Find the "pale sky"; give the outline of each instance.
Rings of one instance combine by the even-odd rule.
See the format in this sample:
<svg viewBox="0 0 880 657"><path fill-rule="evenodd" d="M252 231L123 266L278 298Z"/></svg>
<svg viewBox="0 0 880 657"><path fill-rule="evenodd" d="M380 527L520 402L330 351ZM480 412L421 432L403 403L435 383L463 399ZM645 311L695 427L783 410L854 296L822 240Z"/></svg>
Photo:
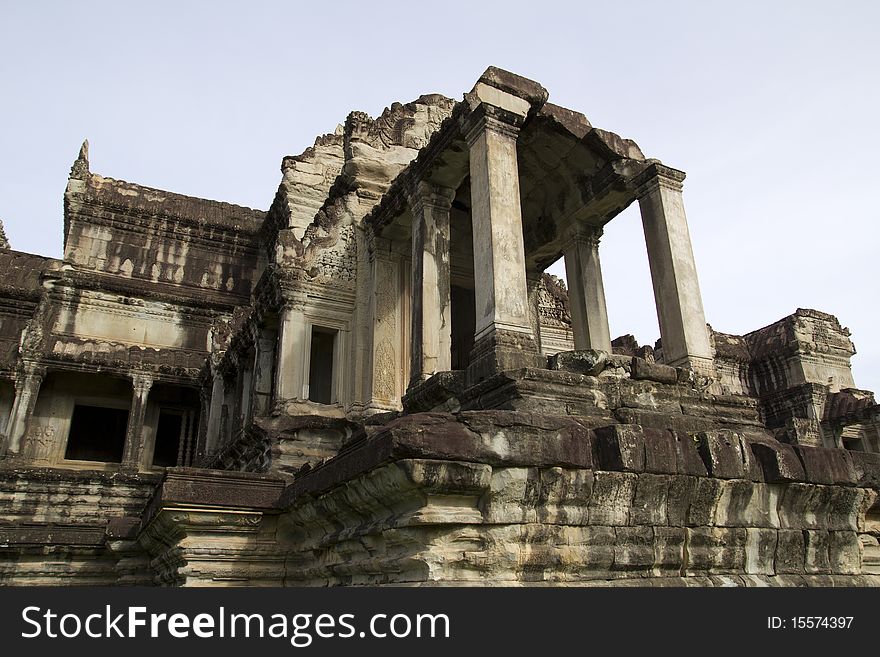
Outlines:
<svg viewBox="0 0 880 657"><path fill-rule="evenodd" d="M149 186L267 209L279 184L281 157L300 152L356 109L377 116L385 106L435 92L459 99L491 64L542 82L554 103L583 112L594 125L635 140L646 154L687 172L685 199L707 319L716 330L739 334L765 326L803 306L833 313L851 330L859 353L852 359L857 386L880 391L880 312L876 292L880 236L876 195L880 173L880 94L878 90L880 2L512 2L149 2L2 2L0 23L0 216L15 249L59 257L62 249L62 197L69 169L84 137L91 142L91 171ZM631 333L650 345L659 335L638 209L633 206L607 226L601 250L612 335Z"/></svg>

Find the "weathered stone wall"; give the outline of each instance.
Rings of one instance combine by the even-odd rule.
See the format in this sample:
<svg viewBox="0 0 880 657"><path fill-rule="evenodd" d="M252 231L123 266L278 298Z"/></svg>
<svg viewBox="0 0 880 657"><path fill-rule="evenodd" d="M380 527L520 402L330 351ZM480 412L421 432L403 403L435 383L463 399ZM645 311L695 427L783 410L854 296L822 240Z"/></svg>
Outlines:
<svg viewBox="0 0 880 657"><path fill-rule="evenodd" d="M778 438L786 442L818 446L841 447L841 435L847 422L838 410L826 410L826 404L845 391L854 389L850 360L855 351L848 329L842 327L834 316L814 310L798 309L795 313L759 330L740 336L726 334L710 330L718 380L722 392L755 397L760 400L761 419L765 426L775 431ZM863 444L871 451L875 451L871 442L873 427L852 429L865 436ZM857 418L851 418L851 424L861 424ZM872 401L864 407L875 405Z"/></svg>
<svg viewBox="0 0 880 657"><path fill-rule="evenodd" d="M23 333L27 328L37 310L41 297L41 280L44 272L55 270L60 266L60 262L56 260L9 250L0 250L0 271L4 272L0 280L0 376L12 379L19 360L19 351Z"/></svg>
<svg viewBox="0 0 880 657"><path fill-rule="evenodd" d="M375 119L359 111L299 156L283 158L281 184L268 212L165 192L91 173L86 143L74 163L65 196L65 254L62 262L11 252L0 239L0 457L0 583L58 583L194 585L477 584L875 585L880 571L880 456L837 448L880 450L880 412L872 394L853 389L849 333L830 315L805 309L744 337L704 330L705 323L681 195L685 173L647 159L634 142L593 127L583 115L547 103L547 91L533 81L490 67L460 103L435 94L391 106ZM601 226L635 201L640 202L665 348L640 347L630 335L610 341L599 260ZM77 404L116 408L129 413L121 464L66 459L66 444ZM453 337L452 288L472 303L467 329ZM157 439L162 409L185 418L166 444ZM541 271L564 254L573 292ZM153 465L156 442L176 448L168 461L184 468ZM331 390L316 399L312 368ZM313 351L313 331L333 343Z"/></svg>
<svg viewBox="0 0 880 657"><path fill-rule="evenodd" d="M795 313L769 326L744 335L753 359L752 378L755 392L760 395L803 383L819 383L829 386L832 391L854 387L850 365L850 359L855 352L848 329L843 328L833 315L809 309L798 309Z"/></svg>
<svg viewBox="0 0 880 657"><path fill-rule="evenodd" d="M878 585L875 519L880 457L837 450L782 445L772 439L721 430L693 433L619 425L590 430L570 418L497 411L410 415L392 421L373 435L353 439L335 458L301 472L286 489L279 479L173 469L153 501L140 540L159 569L156 582L189 585L480 585L695 585L704 586L823 585ZM223 556L207 549L218 536L231 535ZM226 511L218 512L215 499L224 499Z"/></svg>
<svg viewBox="0 0 880 657"><path fill-rule="evenodd" d="M753 442L726 431L691 435L624 425L591 432L571 426L533 431L530 437L506 432L503 421L470 433L466 414L461 419L411 416L392 424L373 444L343 455L299 479L288 493L292 507L279 518L280 532L303 548L288 558L286 583L311 585L401 583L459 584L614 583L727 585L880 584L863 573L858 535L866 533L864 515L877 498L874 490L863 487L866 467L876 473L877 462L854 464L837 451L780 446L773 441ZM405 458L354 476L358 466L370 461L368 451L384 449ZM331 486L334 467L348 479L346 486Z"/></svg>
<svg viewBox="0 0 880 657"><path fill-rule="evenodd" d="M251 291L256 263L255 238L265 213L230 204L187 197L88 173L82 183L83 191L68 191L64 260L76 268L124 278L246 297Z"/></svg>
<svg viewBox="0 0 880 657"><path fill-rule="evenodd" d="M136 525L159 480L160 476L28 468L16 470L0 469L0 585L150 585L153 579L149 556L134 543L131 531Z"/></svg>

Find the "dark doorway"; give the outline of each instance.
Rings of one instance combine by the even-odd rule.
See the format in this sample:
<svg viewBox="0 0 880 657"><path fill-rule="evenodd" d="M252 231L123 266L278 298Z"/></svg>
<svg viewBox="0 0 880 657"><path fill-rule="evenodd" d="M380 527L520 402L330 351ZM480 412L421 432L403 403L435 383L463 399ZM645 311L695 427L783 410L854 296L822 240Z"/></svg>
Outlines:
<svg viewBox="0 0 880 657"><path fill-rule="evenodd" d="M168 411L164 409L160 411L157 427L153 460L153 465L163 467L177 466L183 420L182 412L176 411Z"/></svg>
<svg viewBox="0 0 880 657"><path fill-rule="evenodd" d="M454 370L466 369L470 362L470 354L474 344L475 322L475 295L474 290L454 285L451 288L451 314L452 318L451 333L451 363Z"/></svg>
<svg viewBox="0 0 880 657"><path fill-rule="evenodd" d="M336 331L320 327L312 327L310 359L309 384L309 400L327 405L333 403L333 370L335 355Z"/></svg>
<svg viewBox="0 0 880 657"><path fill-rule="evenodd" d="M123 457L129 411L125 409L80 405L74 406L64 459L116 463L121 463Z"/></svg>

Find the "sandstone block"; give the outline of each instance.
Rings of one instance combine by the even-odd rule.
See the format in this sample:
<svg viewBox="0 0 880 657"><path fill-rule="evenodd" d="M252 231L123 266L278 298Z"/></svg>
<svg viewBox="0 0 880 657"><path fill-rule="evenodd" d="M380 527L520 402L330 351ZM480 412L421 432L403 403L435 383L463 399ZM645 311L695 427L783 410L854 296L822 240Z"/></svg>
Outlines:
<svg viewBox="0 0 880 657"><path fill-rule="evenodd" d="M745 568L748 537L747 530L743 528L696 527L687 529L688 574L725 573L742 572Z"/></svg>
<svg viewBox="0 0 880 657"><path fill-rule="evenodd" d="M662 527L656 526L654 530L654 562L653 575L658 576L672 576L680 574L683 560L686 531L683 527Z"/></svg>
<svg viewBox="0 0 880 657"><path fill-rule="evenodd" d="M637 476L631 473L596 471L590 504L589 523L595 525L620 526L628 524L629 516L636 485Z"/></svg>
<svg viewBox="0 0 880 657"><path fill-rule="evenodd" d="M676 454L676 465L678 473L683 474L704 477L708 475L708 471L704 462L700 455L698 448L699 440L697 436L687 432L675 431L670 433L673 437Z"/></svg>
<svg viewBox="0 0 880 657"><path fill-rule="evenodd" d="M747 528L747 532L745 573L759 575L774 575L774 558L777 547L777 532L773 529Z"/></svg>
<svg viewBox="0 0 880 657"><path fill-rule="evenodd" d="M715 524L719 526L734 526L774 528L779 526L779 520L777 511L778 491L764 484L741 480L722 480L720 488L721 494L716 507Z"/></svg>
<svg viewBox="0 0 880 657"><path fill-rule="evenodd" d="M604 470L623 472L645 472L645 445L643 429L637 425L613 425L595 430L596 449L600 468Z"/></svg>
<svg viewBox="0 0 880 657"><path fill-rule="evenodd" d="M805 555L804 568L806 573L817 574L827 574L831 572L830 556L829 555L830 541L829 532L822 530L804 530L805 544Z"/></svg>
<svg viewBox="0 0 880 657"><path fill-rule="evenodd" d="M631 378L638 380L648 380L666 384L675 384L678 380L678 373L676 368L657 363L651 363L643 359L637 357L633 357L631 367Z"/></svg>
<svg viewBox="0 0 880 657"><path fill-rule="evenodd" d="M697 486L697 478L689 476L673 476L668 478L669 482L666 500L667 506L666 514L667 522L670 526L682 527L688 524L689 511Z"/></svg>
<svg viewBox="0 0 880 657"><path fill-rule="evenodd" d="M753 455L760 465L765 481L769 483L796 482L805 482L805 473L801 462L792 446L782 443L773 444L752 442L749 446Z"/></svg>
<svg viewBox="0 0 880 657"><path fill-rule="evenodd" d="M678 464L677 444L671 431L646 428L643 432L645 459L645 472L661 474L675 474L679 472Z"/></svg>
<svg viewBox="0 0 880 657"><path fill-rule="evenodd" d="M778 537L774 563L775 573L780 574L803 574L805 564L805 542L803 530L778 530Z"/></svg>
<svg viewBox="0 0 880 657"><path fill-rule="evenodd" d="M880 454L876 453L862 452L853 451L849 453L850 458L855 472L857 485L874 489L880 492Z"/></svg>
<svg viewBox="0 0 880 657"><path fill-rule="evenodd" d="M616 542L614 550L614 570L638 570L647 571L651 569L654 563L654 543L653 528L646 526L636 526L632 527L616 527Z"/></svg>
<svg viewBox="0 0 880 657"><path fill-rule="evenodd" d="M631 525L644 525L659 526L666 525L667 498L670 478L665 475L641 474L637 477L635 491L629 521Z"/></svg>
<svg viewBox="0 0 880 657"><path fill-rule="evenodd" d="M852 485L859 481L847 450L822 448L803 445L798 445L794 447L803 464L807 480L813 483L829 484Z"/></svg>
<svg viewBox="0 0 880 657"><path fill-rule="evenodd" d="M539 470L537 520L544 523L574 525L583 525L589 523L589 502L592 492L594 475L591 470L577 470L554 467Z"/></svg>
<svg viewBox="0 0 880 657"><path fill-rule="evenodd" d="M697 478L694 493L688 511L687 524L691 526L703 526L714 525L716 508L722 492L721 480L710 478Z"/></svg>
<svg viewBox="0 0 880 657"><path fill-rule="evenodd" d="M832 572L836 574L852 575L859 574L861 570L861 546L856 533L852 531L830 531L829 536L829 558Z"/></svg>
<svg viewBox="0 0 880 657"><path fill-rule="evenodd" d="M536 522L536 510L539 473L537 468L509 468L497 467L492 470L490 487L481 501L484 521L488 523L513 524Z"/></svg>
<svg viewBox="0 0 880 657"><path fill-rule="evenodd" d="M734 432L723 430L716 430L698 433L699 443L699 452L711 476L724 479L740 479L745 477L744 462L741 443L738 436Z"/></svg>
<svg viewBox="0 0 880 657"><path fill-rule="evenodd" d="M580 350L560 352L550 357L549 362L550 370L561 370L584 375L596 376L601 373L605 367L607 360L607 356L606 352L592 349Z"/></svg>
<svg viewBox="0 0 880 657"><path fill-rule="evenodd" d="M614 552L617 539L614 527L592 525L583 528L581 536L584 547L585 564L592 570L608 571L612 569L614 561Z"/></svg>

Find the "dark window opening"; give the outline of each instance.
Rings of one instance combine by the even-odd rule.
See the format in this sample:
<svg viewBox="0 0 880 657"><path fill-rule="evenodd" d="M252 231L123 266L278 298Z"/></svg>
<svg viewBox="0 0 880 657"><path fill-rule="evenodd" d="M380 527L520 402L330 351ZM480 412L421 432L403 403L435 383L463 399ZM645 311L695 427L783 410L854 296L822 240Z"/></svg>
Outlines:
<svg viewBox="0 0 880 657"><path fill-rule="evenodd" d="M318 327L312 327L310 359L309 384L309 400L324 404L333 404L333 371L336 336L338 332Z"/></svg>
<svg viewBox="0 0 880 657"><path fill-rule="evenodd" d="M75 405L71 422L64 459L73 460L94 461L114 463L121 463L123 457L129 411L124 409L80 405Z"/></svg>
<svg viewBox="0 0 880 657"><path fill-rule="evenodd" d="M467 368L470 363L470 353L473 348L476 319L474 290L454 285L451 288L451 314L452 318L451 333L451 364L453 370L462 370Z"/></svg>
<svg viewBox="0 0 880 657"><path fill-rule="evenodd" d="M853 451L867 451L865 447L865 443L860 436L855 436L852 435L848 436L842 436L843 447L848 450Z"/></svg>
<svg viewBox="0 0 880 657"><path fill-rule="evenodd" d="M160 413L156 433L153 460L153 465L163 467L177 466L183 418L183 414L177 412L161 410Z"/></svg>

